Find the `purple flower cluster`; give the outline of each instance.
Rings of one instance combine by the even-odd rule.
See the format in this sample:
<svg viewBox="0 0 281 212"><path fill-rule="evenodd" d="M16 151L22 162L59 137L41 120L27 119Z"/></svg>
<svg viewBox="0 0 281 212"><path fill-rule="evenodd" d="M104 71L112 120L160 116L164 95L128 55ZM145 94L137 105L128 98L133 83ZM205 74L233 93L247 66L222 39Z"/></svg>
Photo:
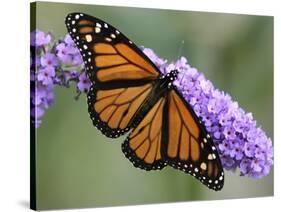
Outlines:
<svg viewBox="0 0 281 212"><path fill-rule="evenodd" d="M251 113L247 113L239 106L237 102L233 101L229 95L215 88L210 81L205 78L197 69L189 65L186 58L182 57L174 63L168 64L166 60L158 57L151 49L143 48L143 52L152 60L161 71L164 74L176 69L179 71L178 77L173 83L193 108L196 114L201 117L203 122L214 141L220 156L224 168L228 170L234 170L239 167L241 176L248 176L258 179L268 175L273 164L273 148L271 139L267 137L264 131L257 126L256 122L253 118Z"/></svg>
<svg viewBox="0 0 281 212"><path fill-rule="evenodd" d="M31 53L31 64L30 68L31 74L31 104L31 118L36 128L40 126L42 117L44 114L46 109L50 107L54 102L54 90L55 86L69 87L71 81L76 82L77 96L78 96L82 93L87 92L90 86L90 81L86 76L83 67L83 62L79 51L68 34L62 39L57 42L55 42L51 34L37 30L31 33L30 47Z"/></svg>

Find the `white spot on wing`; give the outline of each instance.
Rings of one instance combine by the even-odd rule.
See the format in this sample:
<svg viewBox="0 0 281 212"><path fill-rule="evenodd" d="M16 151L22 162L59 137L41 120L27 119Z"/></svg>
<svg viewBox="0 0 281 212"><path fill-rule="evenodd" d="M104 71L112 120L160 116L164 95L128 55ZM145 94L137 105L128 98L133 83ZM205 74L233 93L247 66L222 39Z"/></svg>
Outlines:
<svg viewBox="0 0 281 212"><path fill-rule="evenodd" d="M96 33L100 33L101 32L101 28L97 27L96 26L95 31Z"/></svg>
<svg viewBox="0 0 281 212"><path fill-rule="evenodd" d="M92 40L92 36L89 34L88 33L85 37L87 42L91 42Z"/></svg>
<svg viewBox="0 0 281 212"><path fill-rule="evenodd" d="M200 166L200 167L202 170L206 170L207 168L207 167L206 163L202 162Z"/></svg>
<svg viewBox="0 0 281 212"><path fill-rule="evenodd" d="M213 155L211 154L208 155L208 160L213 160Z"/></svg>

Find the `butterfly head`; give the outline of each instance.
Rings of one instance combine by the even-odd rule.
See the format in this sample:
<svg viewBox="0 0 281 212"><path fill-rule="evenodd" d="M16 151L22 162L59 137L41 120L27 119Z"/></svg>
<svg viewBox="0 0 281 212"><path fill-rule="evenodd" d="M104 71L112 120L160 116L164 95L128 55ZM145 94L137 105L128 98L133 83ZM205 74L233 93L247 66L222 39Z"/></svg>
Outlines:
<svg viewBox="0 0 281 212"><path fill-rule="evenodd" d="M173 70L166 75L168 77L169 77L171 82L172 82L176 79L179 72L178 70Z"/></svg>
<svg viewBox="0 0 281 212"><path fill-rule="evenodd" d="M173 81L177 79L177 76L179 72L177 71L179 70L173 70L171 71L167 74L164 76L165 81L169 82L168 83L168 88L171 88L172 86Z"/></svg>

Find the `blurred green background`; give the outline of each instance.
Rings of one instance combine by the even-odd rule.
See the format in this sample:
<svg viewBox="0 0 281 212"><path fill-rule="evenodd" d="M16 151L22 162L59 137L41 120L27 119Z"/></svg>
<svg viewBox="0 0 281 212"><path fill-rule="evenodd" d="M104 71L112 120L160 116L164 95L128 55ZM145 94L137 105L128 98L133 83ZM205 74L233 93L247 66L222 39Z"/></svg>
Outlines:
<svg viewBox="0 0 281 212"><path fill-rule="evenodd" d="M93 127L87 111L86 97L82 95L79 101L74 101L75 87L69 89L55 88L55 105L48 109L41 126L37 131L37 204L39 209L94 207L118 205L127 205L196 200L204 200L266 196L273 195L273 170L269 176L259 180L255 180L245 177L240 177L238 172L234 173L226 170L225 185L222 191L216 192L208 189L191 177L183 173L168 167L161 171L154 171L148 172L137 169L124 157L121 151L121 144L126 136L113 140L105 137ZM66 28L64 24L64 17L71 12L82 12L90 14L102 19L115 26L137 44L154 49L158 55L171 61L175 59L178 55L179 48L183 40L185 41L181 55L186 56L190 64L205 74L214 84L218 88L227 92L247 111L252 112L258 124L266 131L268 136L273 139L273 17L224 14L214 13L148 9L55 3L41 3L37 4L36 25L38 29L52 32L56 39L66 34Z"/></svg>

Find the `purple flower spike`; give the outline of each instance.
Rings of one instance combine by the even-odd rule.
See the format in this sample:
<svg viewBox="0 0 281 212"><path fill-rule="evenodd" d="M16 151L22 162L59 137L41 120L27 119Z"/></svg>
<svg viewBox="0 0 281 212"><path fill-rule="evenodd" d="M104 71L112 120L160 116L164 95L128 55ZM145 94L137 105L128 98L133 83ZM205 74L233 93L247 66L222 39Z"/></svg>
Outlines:
<svg viewBox="0 0 281 212"><path fill-rule="evenodd" d="M70 82L80 83L77 85L83 92L87 90L89 86L89 81L86 79L82 80L83 76L79 75L83 67L81 55L69 35L68 35L57 43L53 42L51 35L38 30L31 33L31 58L30 62L31 84L31 97L30 101L31 107L31 116L33 124L37 128L41 125L43 116L48 108L54 104L54 86L59 86L70 87ZM81 76L81 80L79 82L79 76Z"/></svg>
<svg viewBox="0 0 281 212"><path fill-rule="evenodd" d="M239 107L238 103L233 101L229 95L215 88L210 81L206 79L204 75L195 68L191 67L186 58L182 57L178 59L175 63L168 64L166 60L159 58L151 49L145 48L141 49L159 68L162 73L165 74L176 68L179 72L178 77L173 83L182 94L185 99L193 108L195 112L204 122L205 126L211 135L218 150L223 167L228 170L234 170L239 167L242 176L246 176L258 179L268 175L273 164L273 149L271 140L266 135L264 131L257 127L256 122L253 118L251 113L247 113Z"/></svg>

